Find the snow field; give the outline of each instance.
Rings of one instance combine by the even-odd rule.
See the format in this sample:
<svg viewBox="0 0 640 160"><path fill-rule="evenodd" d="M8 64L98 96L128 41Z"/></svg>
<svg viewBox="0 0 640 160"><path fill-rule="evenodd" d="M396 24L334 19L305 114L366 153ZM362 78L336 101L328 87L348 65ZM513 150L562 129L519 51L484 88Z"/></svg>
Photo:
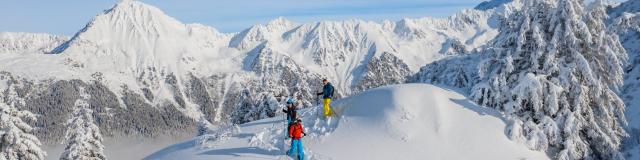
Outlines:
<svg viewBox="0 0 640 160"><path fill-rule="evenodd" d="M463 96L453 91L426 84L406 84L377 88L333 103L337 116L326 121L318 116L319 107L299 110L305 130L308 134L302 141L308 159L471 159L548 159L544 153L530 150L524 145L509 140L505 134L505 122L499 113L495 110L477 106L469 101ZM285 128L282 115L273 118L261 120L240 125L235 134L219 141L214 141L215 146L201 147L200 143L195 143L201 137L168 147L149 156L146 159L260 159L286 159L283 148Z"/></svg>

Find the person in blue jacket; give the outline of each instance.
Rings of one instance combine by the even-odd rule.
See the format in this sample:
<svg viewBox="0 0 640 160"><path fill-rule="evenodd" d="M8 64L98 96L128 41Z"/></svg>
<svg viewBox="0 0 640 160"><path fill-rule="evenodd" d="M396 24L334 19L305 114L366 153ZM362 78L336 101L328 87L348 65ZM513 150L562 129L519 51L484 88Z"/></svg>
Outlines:
<svg viewBox="0 0 640 160"><path fill-rule="evenodd" d="M334 94L334 88L332 84L326 79L323 79L322 82L324 86L323 87L323 91L319 93L316 94L318 95L322 95L323 100L324 114L325 117L328 117L332 115L330 104Z"/></svg>

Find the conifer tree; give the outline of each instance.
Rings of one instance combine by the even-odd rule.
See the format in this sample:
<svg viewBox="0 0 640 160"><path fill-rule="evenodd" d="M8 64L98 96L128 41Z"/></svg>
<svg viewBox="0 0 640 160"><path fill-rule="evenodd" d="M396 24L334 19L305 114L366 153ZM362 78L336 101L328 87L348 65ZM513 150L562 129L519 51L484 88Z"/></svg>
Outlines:
<svg viewBox="0 0 640 160"><path fill-rule="evenodd" d="M617 88L623 84L623 62L628 58L617 37L608 31L604 25L606 15L604 3L599 0L586 9L582 0L525 0L523 9L503 22L500 33L492 43L489 52L492 57L481 66L482 81L473 87L471 96L477 103L504 111L511 119L509 135L512 139L524 141L530 148L550 151L559 159L621 159L620 150L621 137L627 135L622 127L626 122L624 115L624 104L616 93Z"/></svg>
<svg viewBox="0 0 640 160"><path fill-rule="evenodd" d="M105 148L102 143L102 136L98 127L95 123L92 115L92 111L88 102L90 96L84 92L82 88L80 89L81 98L77 99L75 103L75 107L72 116L67 123L67 128L66 136L67 144L60 158L62 160L103 160L107 157L103 154Z"/></svg>
<svg viewBox="0 0 640 160"><path fill-rule="evenodd" d="M34 114L26 110L18 109L26 105L23 99L19 97L14 86L10 86L5 97L6 101L10 104L6 104L0 101L0 160L16 160L20 159L39 160L43 160L47 153L40 148L41 144L38 138L32 134L34 129L34 128L24 121L26 120L35 121L36 117Z"/></svg>

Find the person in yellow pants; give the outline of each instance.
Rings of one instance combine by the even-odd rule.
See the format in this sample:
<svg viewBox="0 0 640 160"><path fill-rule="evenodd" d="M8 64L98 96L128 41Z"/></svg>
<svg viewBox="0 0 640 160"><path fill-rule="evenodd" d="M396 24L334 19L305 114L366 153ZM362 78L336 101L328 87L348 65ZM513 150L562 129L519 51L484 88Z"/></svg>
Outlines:
<svg viewBox="0 0 640 160"><path fill-rule="evenodd" d="M332 115L331 108L330 104L334 94L334 88L331 83L329 83L327 79L323 79L322 81L323 85L323 89L322 92L316 94L318 95L322 95L323 99L324 115L326 117L328 117Z"/></svg>
<svg viewBox="0 0 640 160"><path fill-rule="evenodd" d="M331 110L330 106L331 100L330 98L323 98L323 102L324 112L325 117L327 117L331 116Z"/></svg>

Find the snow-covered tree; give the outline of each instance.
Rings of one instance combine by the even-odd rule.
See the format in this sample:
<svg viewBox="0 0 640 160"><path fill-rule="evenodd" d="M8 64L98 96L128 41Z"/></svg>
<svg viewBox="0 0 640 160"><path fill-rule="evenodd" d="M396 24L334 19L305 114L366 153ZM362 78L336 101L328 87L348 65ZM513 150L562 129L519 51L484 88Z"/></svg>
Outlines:
<svg viewBox="0 0 640 160"><path fill-rule="evenodd" d="M240 124L256 120L255 117L257 116L253 110L255 110L255 106L251 103L252 95L251 91L247 89L244 89L241 94L237 97L239 99L237 103L233 105L236 106L235 110L231 113L230 117L231 117L230 121L236 124Z"/></svg>
<svg viewBox="0 0 640 160"><path fill-rule="evenodd" d="M34 128L25 122L24 120L28 120L35 121L36 119L35 115L26 110L21 110L16 106L24 106L24 100L18 96L15 90L15 86L10 86L7 92L7 96L5 97L10 105L8 105L0 101L0 160L16 160L20 159L41 160L45 158L46 152L40 148L41 144L38 138L32 134Z"/></svg>
<svg viewBox="0 0 640 160"><path fill-rule="evenodd" d="M205 118L203 117L199 119L197 123L197 136L201 136L212 132L214 130L214 126Z"/></svg>
<svg viewBox="0 0 640 160"><path fill-rule="evenodd" d="M4 98L7 105L15 107L20 107L24 105L25 104L24 100L20 97L19 96L16 90L16 86L10 86L6 92L6 96Z"/></svg>
<svg viewBox="0 0 640 160"><path fill-rule="evenodd" d="M234 135L240 133L240 129L239 125L232 123L229 122L225 123L221 123L214 126L210 124L207 132L199 136L197 140L197 145L201 147L202 148L212 148L216 147L221 143L223 143L228 140Z"/></svg>
<svg viewBox="0 0 640 160"><path fill-rule="evenodd" d="M261 102L258 106L258 108L254 111L259 115L258 119L263 119L275 116L277 112L279 112L282 107L281 105L273 94L274 93L267 93L262 96Z"/></svg>
<svg viewBox="0 0 640 160"><path fill-rule="evenodd" d="M231 115L231 122L237 124L247 123L252 121L266 118L273 117L280 111L279 109L283 108L282 104L278 101L274 94L269 92L257 93L259 95L251 96L255 94L248 90L244 90L242 95L239 98L248 100L241 100L239 104L236 105L237 107ZM251 102L252 97L256 97L256 104L252 103Z"/></svg>
<svg viewBox="0 0 640 160"><path fill-rule="evenodd" d="M103 160L107 157L103 154L104 148L102 142L102 136L97 125L95 125L92 115L92 111L89 107L89 103L87 102L90 96L84 92L82 88L80 88L81 98L76 100L74 110L72 116L67 123L67 129L66 136L67 144L65 150L59 159L66 160Z"/></svg>
<svg viewBox="0 0 640 160"><path fill-rule="evenodd" d="M604 2L598 0L587 9L582 0L525 0L523 9L503 22L500 33L492 43L489 51L492 57L482 64L480 76L483 80L472 88L471 97L479 104L496 108L505 112L512 119L508 134L512 139L524 141L533 149L548 150L558 159L622 159L619 150L621 139L626 134L622 127L626 122L624 115L624 104L616 93L617 88L623 84L623 63L626 59L626 54L617 37L606 30L603 22L606 17Z"/></svg>

